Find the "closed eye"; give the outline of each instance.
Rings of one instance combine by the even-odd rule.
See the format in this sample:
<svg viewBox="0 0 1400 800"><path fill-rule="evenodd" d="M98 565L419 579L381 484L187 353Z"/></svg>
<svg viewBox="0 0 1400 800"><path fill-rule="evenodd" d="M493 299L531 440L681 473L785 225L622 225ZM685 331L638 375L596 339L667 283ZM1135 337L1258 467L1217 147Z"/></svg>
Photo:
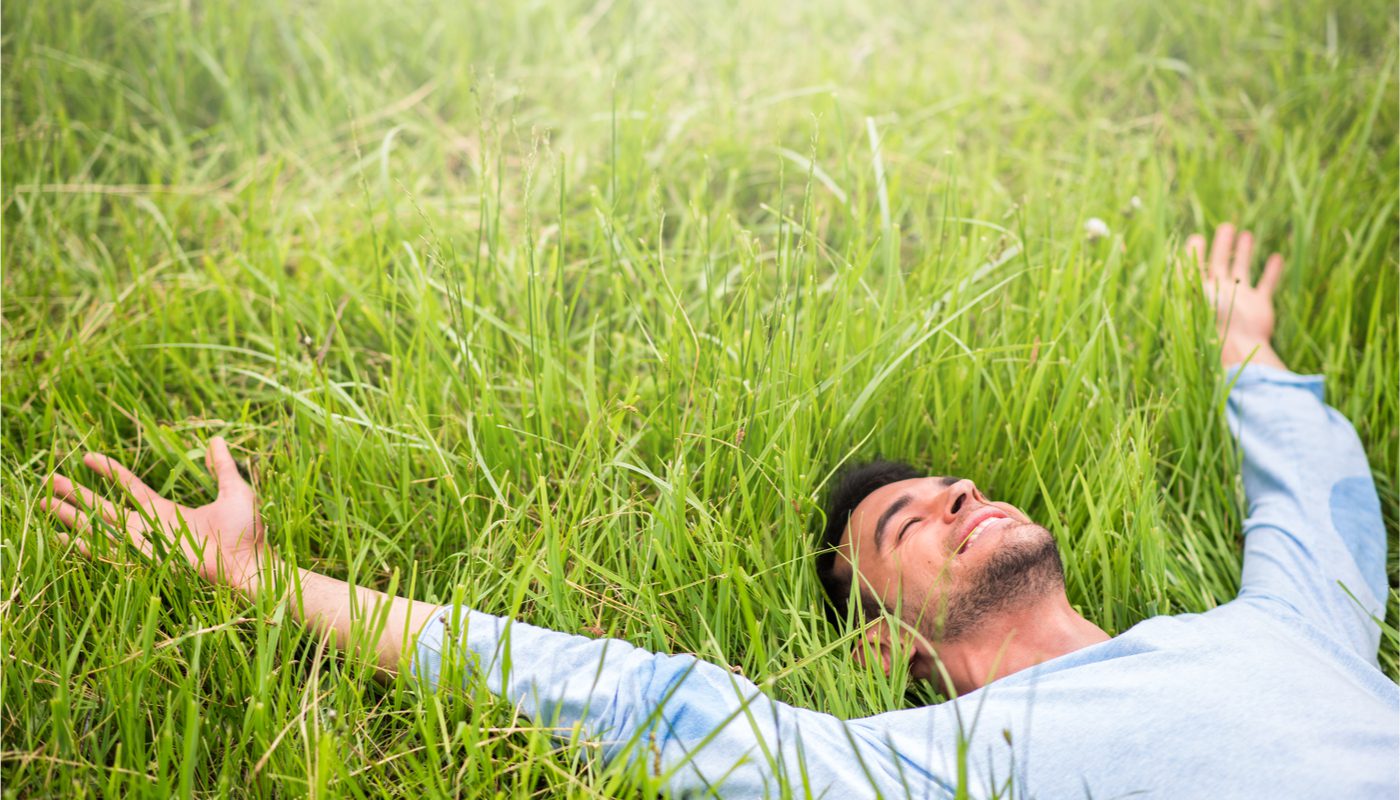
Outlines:
<svg viewBox="0 0 1400 800"><path fill-rule="evenodd" d="M912 518L903 525L899 531L896 541L896 546L901 544L907 530L914 524L921 521L921 518Z"/></svg>

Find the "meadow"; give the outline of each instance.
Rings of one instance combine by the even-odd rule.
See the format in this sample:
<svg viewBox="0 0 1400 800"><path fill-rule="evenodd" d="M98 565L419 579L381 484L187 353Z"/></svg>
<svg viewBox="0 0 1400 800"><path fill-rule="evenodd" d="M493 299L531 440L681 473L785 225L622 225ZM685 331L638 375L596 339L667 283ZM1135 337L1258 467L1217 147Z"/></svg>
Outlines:
<svg viewBox="0 0 1400 800"><path fill-rule="evenodd" d="M285 602L211 588L184 566L113 552L92 563L62 544L37 502L50 471L94 479L79 462L88 449L113 454L161 490L196 505L212 495L203 443L223 434L257 485L272 545L284 557L358 583L713 660L747 676L783 701L853 717L940 699L853 663L850 637L826 625L811 559L825 491L839 466L881 454L970 479L1050 528L1063 549L1070 601L1112 634L1154 615L1209 610L1238 591L1244 501L1210 310L1177 256L1186 235L1235 220L1287 257L1274 347L1294 371L1325 374L1329 401L1354 422L1369 455L1388 528L1391 583L1381 663L1397 679L1396 535L1400 527L1400 224L1396 15L1393 3L1010 0L991 2L543 2L54 0L3 4L3 325L0 442L0 681L3 797L606 797L635 794L626 772L585 758L480 691L426 693L404 676L385 686L288 620Z"/></svg>

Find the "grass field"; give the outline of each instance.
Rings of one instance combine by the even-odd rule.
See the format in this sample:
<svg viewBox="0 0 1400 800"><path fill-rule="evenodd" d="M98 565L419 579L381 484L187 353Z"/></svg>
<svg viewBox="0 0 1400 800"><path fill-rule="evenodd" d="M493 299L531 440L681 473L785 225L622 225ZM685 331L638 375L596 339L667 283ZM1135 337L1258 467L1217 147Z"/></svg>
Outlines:
<svg viewBox="0 0 1400 800"><path fill-rule="evenodd" d="M1112 634L1152 615L1208 610L1237 591L1243 502L1208 309L1172 257L1187 234L1235 219L1288 258L1275 348L1296 372L1325 372L1330 401L1355 423L1371 458L1395 561L1400 485L1397 25L1394 3L1023 2L583 3L175 2L54 0L3 5L3 707L3 796L609 796L626 791L621 772L586 760L479 693L423 694L404 678L385 688L290 623L274 597L251 605L173 563L153 566L119 555L94 564L60 545L36 502L48 471L86 475L76 456L101 449L188 502L210 497L202 443L222 433L252 470L274 547L302 565L431 601L452 598L570 632L608 632L654 650L694 653L741 671L782 700L852 717L932 700L926 691L858 669L822 616L810 556L826 481L842 462L881 454L972 479L1051 528L1064 550L1070 601ZM1396 678L1396 591L1392 591L1381 663ZM1112 233L1091 242L1084 224L1096 216Z"/></svg>

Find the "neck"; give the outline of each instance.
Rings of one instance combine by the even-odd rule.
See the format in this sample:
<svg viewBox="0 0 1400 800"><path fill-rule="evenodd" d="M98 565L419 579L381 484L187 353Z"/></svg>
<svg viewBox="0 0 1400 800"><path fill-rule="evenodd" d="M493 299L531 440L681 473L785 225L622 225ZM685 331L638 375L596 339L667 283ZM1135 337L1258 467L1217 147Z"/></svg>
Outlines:
<svg viewBox="0 0 1400 800"><path fill-rule="evenodd" d="M1062 594L1026 609L1003 615L983 626L973 635L953 643L938 644L936 650L957 694L961 695L979 688L997 679L1060 656L1109 639L1108 634L1074 610Z"/></svg>

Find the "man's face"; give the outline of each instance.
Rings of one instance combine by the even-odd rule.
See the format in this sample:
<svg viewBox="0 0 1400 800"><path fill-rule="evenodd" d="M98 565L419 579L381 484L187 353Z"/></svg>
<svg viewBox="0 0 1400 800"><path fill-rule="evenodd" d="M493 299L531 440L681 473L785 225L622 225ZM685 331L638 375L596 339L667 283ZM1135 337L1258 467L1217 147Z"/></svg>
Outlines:
<svg viewBox="0 0 1400 800"><path fill-rule="evenodd" d="M971 481L946 476L895 481L866 496L853 512L841 543L838 569L858 568L860 574L852 579L852 597L862 586L933 643L955 643L997 613L1013 610L1051 594L1064 592L1062 565L1053 536L1012 505L987 500Z"/></svg>

